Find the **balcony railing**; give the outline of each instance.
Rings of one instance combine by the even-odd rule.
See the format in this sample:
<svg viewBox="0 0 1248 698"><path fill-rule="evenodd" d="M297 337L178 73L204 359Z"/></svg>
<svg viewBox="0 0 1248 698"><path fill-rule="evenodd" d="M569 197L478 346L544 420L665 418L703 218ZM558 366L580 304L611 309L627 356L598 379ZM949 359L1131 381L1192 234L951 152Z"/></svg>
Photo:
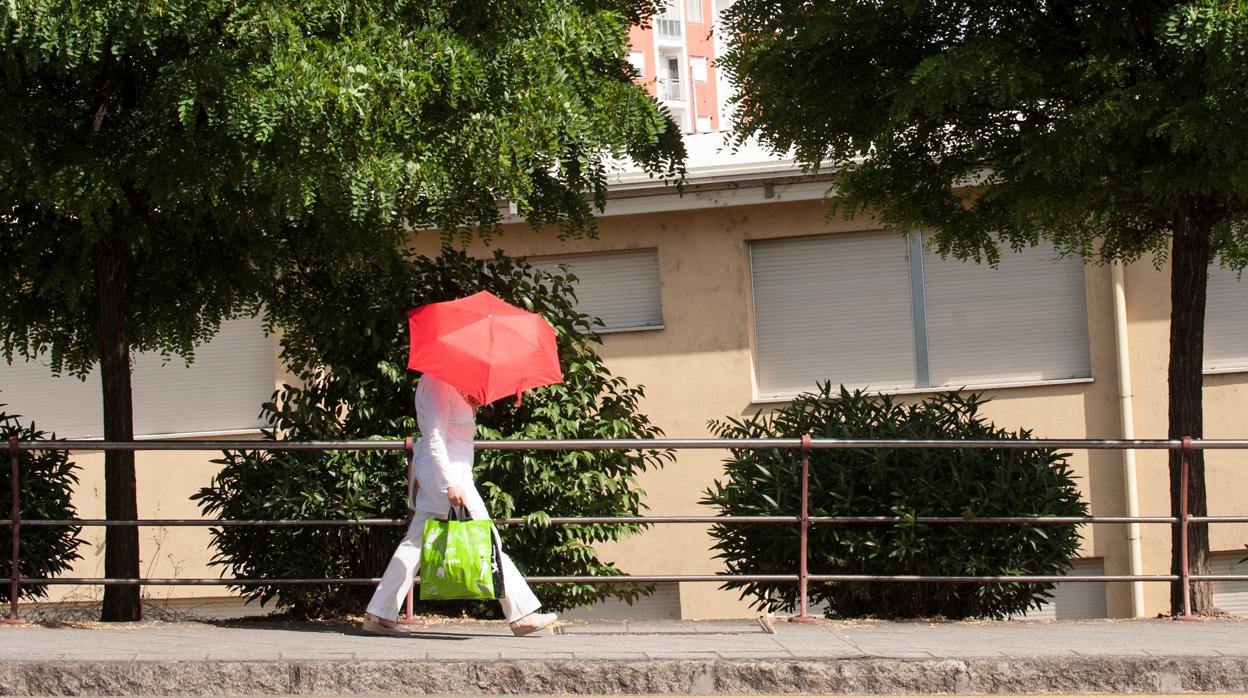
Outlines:
<svg viewBox="0 0 1248 698"><path fill-rule="evenodd" d="M674 101L684 101L684 92L681 80L668 78L659 81L659 91L660 99Z"/></svg>

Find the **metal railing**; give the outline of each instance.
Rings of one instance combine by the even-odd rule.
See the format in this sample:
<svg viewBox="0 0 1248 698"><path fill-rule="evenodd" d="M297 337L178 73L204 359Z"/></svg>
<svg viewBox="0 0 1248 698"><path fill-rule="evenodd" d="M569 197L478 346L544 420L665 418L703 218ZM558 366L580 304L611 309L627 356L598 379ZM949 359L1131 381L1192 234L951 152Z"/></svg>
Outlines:
<svg viewBox="0 0 1248 698"><path fill-rule="evenodd" d="M752 516L665 516L549 517L549 525L604 523L633 524L700 524L755 523L795 524L799 525L799 568L795 574L707 574L588 576L526 576L528 582L594 584L685 582L790 582L798 584L798 614L789 620L809 623L808 592L809 582L939 583L1180 582L1183 594L1183 614L1178 618L1191 618L1190 595L1193 581L1248 581L1248 575L1192 575L1188 551L1189 526L1194 523L1248 523L1248 516L1191 516L1188 510L1189 456L1194 449L1248 449L1246 439L1032 439L994 440L820 439L802 438L726 439L511 440L474 442L476 449L532 450L799 449L801 457L801 503L798 515ZM1003 516L966 518L955 516L809 516L809 470L812 449L914 449L997 449L1178 450L1182 452L1180 512L1178 516ZM1130 575L1052 575L932 576L914 575L810 574L807 547L810 526L818 524L855 525L892 523L1057 525L1062 524L1167 524L1180 526L1180 574ZM411 450L412 441L331 441L277 442L232 440L193 441L155 440L116 442L83 440L23 441L11 437L8 442L12 480L11 517L0 522L12 530L9 623L19 623L18 600L21 585L64 585L251 586L255 585L376 584L380 578L313 578L287 579L191 578L23 577L20 573L20 530L25 526L284 527L289 526L407 526L408 519L286 519L264 520L178 519L21 519L19 452L28 451L244 451ZM521 518L495 519L496 524L514 525L527 523ZM412 616L412 598L409 593L407 615Z"/></svg>
<svg viewBox="0 0 1248 698"><path fill-rule="evenodd" d="M669 78L671 77L658 80L660 96L660 99L674 101L684 101L684 93L681 81L677 78Z"/></svg>

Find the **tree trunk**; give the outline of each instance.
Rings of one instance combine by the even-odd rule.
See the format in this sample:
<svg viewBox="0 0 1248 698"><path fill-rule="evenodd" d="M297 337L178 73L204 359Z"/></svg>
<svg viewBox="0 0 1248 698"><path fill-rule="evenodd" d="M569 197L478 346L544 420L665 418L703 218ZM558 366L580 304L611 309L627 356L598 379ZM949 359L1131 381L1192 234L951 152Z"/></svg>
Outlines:
<svg viewBox="0 0 1248 698"><path fill-rule="evenodd" d="M1169 372L1169 438L1203 437L1203 352L1208 268L1210 261L1212 219L1194 203L1185 200L1174 220L1171 260L1171 306ZM1188 513L1194 516L1204 516L1207 511L1203 452L1195 450L1189 456ZM1188 550L1192 574L1208 574L1209 566L1208 524L1190 524ZM1169 455L1171 510L1173 516L1180 516L1182 452L1172 450ZM1211 589L1208 581L1192 584L1191 611L1196 614L1207 612L1212 608ZM1172 559L1171 574L1179 575L1183 564L1180 526L1172 526ZM1183 591L1180 582L1175 582L1171 588L1171 612L1176 615L1183 613Z"/></svg>
<svg viewBox="0 0 1248 698"><path fill-rule="evenodd" d="M128 279L127 250L114 227L95 245L94 256L103 410L104 439L108 441L130 441L134 437L131 383L130 347L127 334L125 301ZM105 456L105 509L107 519L137 519L134 451L106 451ZM114 527L107 528L105 546L105 576L111 578L134 578L139 576L139 537L137 527ZM138 586L107 585L104 590L101 621L136 621L141 619L140 590Z"/></svg>

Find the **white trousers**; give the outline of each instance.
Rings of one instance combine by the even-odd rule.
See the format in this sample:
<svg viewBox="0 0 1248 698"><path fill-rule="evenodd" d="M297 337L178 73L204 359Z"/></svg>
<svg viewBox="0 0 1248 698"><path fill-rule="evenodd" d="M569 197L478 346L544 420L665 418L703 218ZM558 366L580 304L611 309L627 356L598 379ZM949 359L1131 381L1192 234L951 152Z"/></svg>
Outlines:
<svg viewBox="0 0 1248 698"><path fill-rule="evenodd" d="M368 606L367 611L377 617L392 620L397 618L400 607L419 572L424 527L427 520L444 516L446 512L416 511L405 536L392 557ZM538 610L541 604L507 554L502 551L500 562L502 570L506 597L498 599L507 622L513 622ZM467 508L472 520L489 519L483 500L474 488L464 488Z"/></svg>

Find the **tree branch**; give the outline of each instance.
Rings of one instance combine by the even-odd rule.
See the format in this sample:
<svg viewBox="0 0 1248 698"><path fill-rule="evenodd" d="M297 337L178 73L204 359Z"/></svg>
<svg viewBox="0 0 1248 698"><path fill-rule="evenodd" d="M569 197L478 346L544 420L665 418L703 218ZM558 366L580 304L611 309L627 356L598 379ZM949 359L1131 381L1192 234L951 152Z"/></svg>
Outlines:
<svg viewBox="0 0 1248 698"><path fill-rule="evenodd" d="M111 41L104 48L104 75L99 96L91 112L91 117L88 129L89 134L94 135L100 132L111 95L117 84L121 71L121 64L113 54L111 47Z"/></svg>

